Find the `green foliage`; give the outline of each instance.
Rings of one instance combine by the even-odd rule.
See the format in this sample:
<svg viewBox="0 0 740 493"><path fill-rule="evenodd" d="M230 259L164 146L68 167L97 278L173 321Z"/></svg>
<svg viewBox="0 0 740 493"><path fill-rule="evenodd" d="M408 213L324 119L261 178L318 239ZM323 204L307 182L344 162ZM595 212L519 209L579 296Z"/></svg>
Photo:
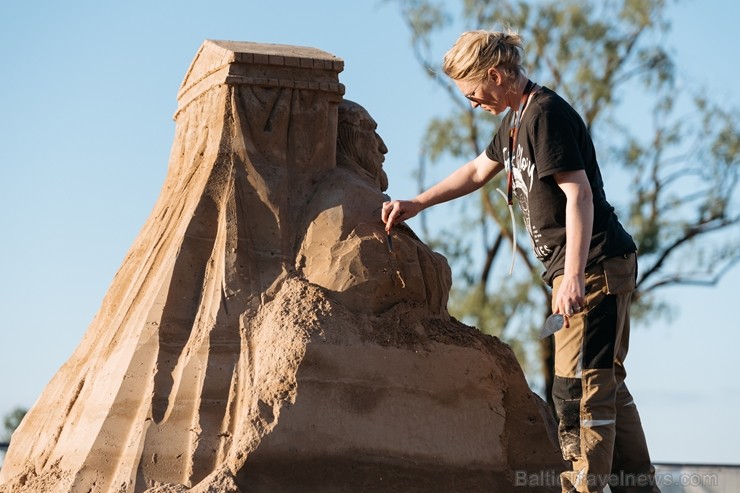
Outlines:
<svg viewBox="0 0 740 493"><path fill-rule="evenodd" d="M665 315L671 312L653 293L659 287L680 284L715 284L729 265L740 259L740 216L737 205L740 141L737 112L706 98L686 93L674 84L677 68L663 37L669 28L666 0L463 0L456 2L417 0L396 0L410 29L412 46L422 68L449 96L446 113L430 122L424 139L426 156L421 163L456 166L479 154L488 143L499 121L482 112L475 112L439 71L441 56L462 30L514 28L523 36L527 50L525 64L534 80L559 92L581 113L595 140L603 168L609 167L628 184L615 191L607 182L607 194L620 192L622 219L639 245L641 267L634 315ZM456 278L449 308L454 315L503 338L517 349L531 348L532 335L548 312L551 296L538 277L542 268L530 251L530 242L521 223L514 239L507 210L495 189L503 183L492 182L478 192L478 200L464 200L449 228L432 238L450 260ZM626 117L618 111L623 100L638 98L644 111ZM516 242L517 267L512 277L507 277L512 241Z"/></svg>

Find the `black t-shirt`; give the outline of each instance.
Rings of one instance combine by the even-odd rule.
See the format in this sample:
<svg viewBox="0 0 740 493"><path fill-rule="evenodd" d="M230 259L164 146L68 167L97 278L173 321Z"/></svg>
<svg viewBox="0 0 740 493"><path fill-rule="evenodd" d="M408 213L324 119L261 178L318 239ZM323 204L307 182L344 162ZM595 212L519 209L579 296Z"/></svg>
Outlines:
<svg viewBox="0 0 740 493"><path fill-rule="evenodd" d="M533 94L523 116L518 135L513 171L514 192L523 214L525 223L531 238L535 254L545 265L544 279L550 286L555 277L564 271L566 240L565 222L566 196L557 184L553 175L562 171L585 170L592 189L594 208L594 224L587 264L589 266L606 258L636 251L634 241L619 222L613 208L607 201L593 143L585 124L576 111L564 100L550 89L543 87ZM487 157L509 168L509 131L514 123L514 112L509 111L486 151Z"/></svg>

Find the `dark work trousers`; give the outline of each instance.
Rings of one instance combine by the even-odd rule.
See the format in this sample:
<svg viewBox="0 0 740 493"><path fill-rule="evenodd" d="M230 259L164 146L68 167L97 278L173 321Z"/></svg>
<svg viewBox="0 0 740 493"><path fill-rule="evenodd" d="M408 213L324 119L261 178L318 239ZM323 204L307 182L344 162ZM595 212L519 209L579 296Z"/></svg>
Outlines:
<svg viewBox="0 0 740 493"><path fill-rule="evenodd" d="M607 483L613 493L634 492L659 492L637 408L625 382L626 373L624 363L628 351L629 333L629 308L635 285L637 265L635 253L608 259L586 270L586 300L582 311L569 318L569 325L555 333L555 376L552 394L559 421L559 439L564 459L572 463L572 470L561 473L561 484L563 492L601 492ZM562 280L561 275L553 281L553 299L555 299Z"/></svg>

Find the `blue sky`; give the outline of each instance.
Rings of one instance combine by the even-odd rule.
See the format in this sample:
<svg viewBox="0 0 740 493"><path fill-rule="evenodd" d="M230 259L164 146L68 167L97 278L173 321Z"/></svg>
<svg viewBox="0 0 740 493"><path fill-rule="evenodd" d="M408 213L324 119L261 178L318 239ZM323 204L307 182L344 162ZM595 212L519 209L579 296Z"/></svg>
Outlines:
<svg viewBox="0 0 740 493"><path fill-rule="evenodd" d="M19 405L30 407L54 373L69 358L96 312L114 274L151 211L163 183L174 134L173 116L178 86L203 39L225 39L303 45L322 49L345 59L345 70L340 76L349 97L370 110L389 149L386 162L392 197L407 197L415 192L413 173L424 127L446 96L423 76L411 53L407 31L393 5L374 1L190 1L59 1L0 2L0 45L3 51L0 81L0 230L3 234L0 249L0 416ZM735 353L740 344L740 330L736 309L740 267L735 267L715 289L679 288L663 291L664 299L677 307L674 320L635 324L628 361L629 383L640 410L655 461L740 463L740 428L735 423L740 401L740 360ZM671 38L685 83L711 91L714 97L738 107L738 95L732 92L739 74L734 36L740 5L730 0L691 2L672 7L673 31ZM441 177L453 168L437 170Z"/></svg>

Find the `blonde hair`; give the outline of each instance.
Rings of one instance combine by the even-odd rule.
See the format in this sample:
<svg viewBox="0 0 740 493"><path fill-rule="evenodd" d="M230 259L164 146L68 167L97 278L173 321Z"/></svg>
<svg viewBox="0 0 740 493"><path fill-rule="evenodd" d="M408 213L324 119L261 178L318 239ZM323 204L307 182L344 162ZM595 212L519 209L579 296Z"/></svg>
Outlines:
<svg viewBox="0 0 740 493"><path fill-rule="evenodd" d="M442 68L446 75L454 80L484 80L489 68L497 67L503 72L504 77L514 82L524 71L522 64L524 53L522 38L515 31L497 32L482 30L475 30L462 33L453 46L445 55Z"/></svg>

